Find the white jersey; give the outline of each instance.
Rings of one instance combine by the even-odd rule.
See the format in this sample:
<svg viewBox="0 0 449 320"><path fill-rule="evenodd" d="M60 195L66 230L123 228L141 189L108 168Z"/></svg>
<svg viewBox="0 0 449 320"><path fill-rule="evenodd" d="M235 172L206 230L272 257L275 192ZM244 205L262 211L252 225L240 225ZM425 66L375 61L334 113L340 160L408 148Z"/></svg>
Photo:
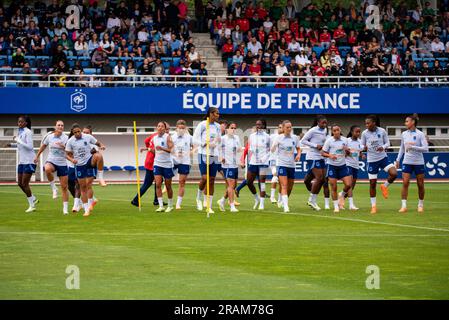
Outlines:
<svg viewBox="0 0 449 320"><path fill-rule="evenodd" d="M19 128L18 132L18 136L16 137L16 141L18 156L18 164L34 164L35 153L33 147L33 135L31 130L25 127L26 128ZM11 144L14 145L16 144Z"/></svg>
<svg viewBox="0 0 449 320"><path fill-rule="evenodd" d="M326 141L324 145L322 150L332 155L336 155L337 159L336 160L329 158L327 164L335 166L342 166L346 165L346 154L344 149L348 146L348 142L346 137L341 136L338 140L333 137L329 137Z"/></svg>
<svg viewBox="0 0 449 320"><path fill-rule="evenodd" d="M210 156L214 156L219 157L219 146L221 138L221 131L219 123L213 122L215 123L210 123L209 130L210 147L209 152L210 152ZM198 146L198 153L203 155L207 155L206 148L206 119L197 126L194 132L193 139L193 143Z"/></svg>
<svg viewBox="0 0 449 320"><path fill-rule="evenodd" d="M67 142L65 151L72 152L74 158L77 162L77 166L85 165L88 161L92 155L91 154L92 144L96 144L97 140L91 135L82 133L80 138L78 139L73 135Z"/></svg>
<svg viewBox="0 0 449 320"><path fill-rule="evenodd" d="M287 136L285 134L281 134L276 137L276 139L273 143L273 147L277 148L275 149L276 158L276 166L280 167L280 166L292 168L295 168L295 156L297 147L301 144L299 139L296 135L292 134Z"/></svg>
<svg viewBox="0 0 449 320"><path fill-rule="evenodd" d="M48 146L49 152L46 161L58 166L67 166L66 154L65 150L66 144L69 138L66 134L62 133L61 135L57 136L53 133L51 133L46 136L42 142L42 145Z"/></svg>
<svg viewBox="0 0 449 320"><path fill-rule="evenodd" d="M164 148L168 148L168 140L169 134L165 133L161 136L157 135L153 137L153 142L155 149L154 167L155 166L156 166L164 168L171 168L173 167L173 163L171 155L172 154L163 150L158 150L155 148L159 146Z"/></svg>
<svg viewBox="0 0 449 320"><path fill-rule="evenodd" d="M264 131L259 131L252 133L249 137L248 144L249 142L249 153L248 151L249 159L249 165L264 165L269 166L270 147L271 145L270 140L270 136Z"/></svg>
<svg viewBox="0 0 449 320"><path fill-rule="evenodd" d="M351 138L347 138L348 146L350 150L350 155L346 157L346 165L356 169L358 170L359 166L360 152L363 151L364 147L361 142L361 139L359 139L355 140Z"/></svg>
<svg viewBox="0 0 449 320"><path fill-rule="evenodd" d="M239 163L238 154L242 146L239 137L236 135L223 135L221 141L221 158L225 160L224 164L222 164L222 168L238 168Z"/></svg>
<svg viewBox="0 0 449 320"><path fill-rule="evenodd" d="M323 158L320 151L316 148L319 145L323 146L326 140L327 136L327 128L322 129L318 125L308 130L301 140L301 145L310 147L306 154L306 160L322 160Z"/></svg>
<svg viewBox="0 0 449 320"><path fill-rule="evenodd" d="M191 164L190 152L193 144L193 140L191 135L187 132L182 135L178 135L176 131L172 136L174 146L173 151L173 158L174 164L178 164L189 165Z"/></svg>
<svg viewBox="0 0 449 320"><path fill-rule="evenodd" d="M279 135L277 132L275 133L270 135L270 141L272 145L271 144L270 151L270 155L269 159L271 163L271 161L276 161L276 152L272 152L271 149L272 146L273 148L273 144L276 140Z"/></svg>
<svg viewBox="0 0 449 320"><path fill-rule="evenodd" d="M401 138L401 144L399 152L396 161L400 162L401 158L405 153L403 164L414 165L424 165L424 158L423 153L428 151L428 145L427 141L423 132L417 129L413 131L409 130L403 132Z"/></svg>
<svg viewBox="0 0 449 320"><path fill-rule="evenodd" d="M386 149L390 147L390 142L387 133L383 128L377 127L375 131L370 131L367 129L363 131L361 138L362 145L367 146L367 159L368 163L379 161L387 157ZM384 151L377 151L378 147L383 147Z"/></svg>

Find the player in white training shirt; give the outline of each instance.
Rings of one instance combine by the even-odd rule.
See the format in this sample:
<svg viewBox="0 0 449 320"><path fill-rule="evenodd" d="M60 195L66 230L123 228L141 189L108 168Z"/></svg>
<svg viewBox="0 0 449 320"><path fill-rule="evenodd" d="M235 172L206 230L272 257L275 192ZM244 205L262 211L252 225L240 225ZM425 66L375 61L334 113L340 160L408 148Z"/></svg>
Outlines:
<svg viewBox="0 0 449 320"><path fill-rule="evenodd" d="M409 116L405 120L405 127L408 129L401 134L401 146L396 161L396 167L398 169L403 156L402 167L402 177L403 181L402 194L402 205L399 212L403 213L407 212L407 203L408 191L411 175L415 173L418 189L418 194L419 198L418 203L418 212L424 212L424 196L425 192L424 185L424 180L425 170L423 153L428 151L428 143L424 134L424 133L416 128L419 120L417 113Z"/></svg>
<svg viewBox="0 0 449 320"><path fill-rule="evenodd" d="M388 198L388 186L394 182L397 176L397 171L394 164L389 161L386 151L390 146L390 142L386 131L380 127L380 123L379 118L375 115L368 115L365 120L365 124L367 129L363 131L361 138L362 145L367 153L367 158L368 174L370 182L370 190L371 212L373 214L377 213L376 196L376 192L377 180L379 171L383 169L388 175L387 181L381 185L381 189L384 199Z"/></svg>
<svg viewBox="0 0 449 320"><path fill-rule="evenodd" d="M271 151L275 153L276 161L276 165L278 169L278 174L281 191L282 202L284 210L284 212L290 212L288 200L289 197L293 188L295 176L295 164L300 158L301 154L300 145L300 141L298 137L292 133L292 124L288 119L282 122L282 133L277 136L272 144Z"/></svg>
<svg viewBox="0 0 449 320"><path fill-rule="evenodd" d="M31 129L31 119L27 116L18 116L18 135L13 137L14 143L9 143L8 146L13 147L17 147L18 159L18 165L17 169L18 179L18 185L25 194L28 200L29 208L24 212L30 213L36 211L36 204L39 202L32 193L29 183L32 176L36 170L36 164L34 163L35 153L33 147L33 135Z"/></svg>
<svg viewBox="0 0 449 320"><path fill-rule="evenodd" d="M40 156L48 146L49 152L44 167L46 175L51 187L53 195L53 199L57 199L58 193L53 174L56 172L57 176L58 176L61 188L63 205L63 213L64 215L68 214L68 170L65 147L69 137L64 132L64 121L58 120L55 125L54 132L47 134L43 140L34 161L37 165Z"/></svg>
<svg viewBox="0 0 449 320"><path fill-rule="evenodd" d="M270 165L271 173L272 173L271 186L270 200L272 204L282 204L281 192L280 185L279 188L278 199L276 199L275 195L278 182L279 181L277 173L278 169L276 165L276 154L270 150L269 167ZM277 128L274 133L270 135L270 141L272 145L278 136L283 133L283 124L279 123Z"/></svg>
<svg viewBox="0 0 449 320"><path fill-rule="evenodd" d="M185 191L185 186L187 178L190 172L191 162L191 158L190 158L193 148L193 138L189 133L186 124L186 120L178 120L176 124L176 132L173 134L172 139L174 146L172 156L173 154L174 170L178 171L179 177L179 188L177 201L176 205L176 209L180 211L183 198Z"/></svg>

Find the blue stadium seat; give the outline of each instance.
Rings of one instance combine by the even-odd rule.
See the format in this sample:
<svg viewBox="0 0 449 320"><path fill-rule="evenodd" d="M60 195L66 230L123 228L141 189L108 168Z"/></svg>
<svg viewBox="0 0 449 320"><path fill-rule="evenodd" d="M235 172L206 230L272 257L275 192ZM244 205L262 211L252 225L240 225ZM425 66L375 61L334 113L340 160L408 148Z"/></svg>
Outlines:
<svg viewBox="0 0 449 320"><path fill-rule="evenodd" d="M323 50L323 48L319 46L314 46L312 50L317 53L318 58Z"/></svg>
<svg viewBox="0 0 449 320"><path fill-rule="evenodd" d="M135 171L136 169L136 167L135 166L131 166L127 165L129 166L125 166L122 168L126 171Z"/></svg>
<svg viewBox="0 0 449 320"><path fill-rule="evenodd" d="M5 55L1 55L0 58L0 67L2 67L8 65L8 57Z"/></svg>
<svg viewBox="0 0 449 320"><path fill-rule="evenodd" d="M178 67L180 64L180 62L181 58L177 57L172 58L173 60L173 65L174 67Z"/></svg>
<svg viewBox="0 0 449 320"><path fill-rule="evenodd" d="M233 59L232 58L228 58L227 61L227 67L229 70L232 66L232 63Z"/></svg>
<svg viewBox="0 0 449 320"><path fill-rule="evenodd" d="M87 76L88 75L96 74L97 72L96 73L97 69L95 68L84 68L84 72Z"/></svg>
<svg viewBox="0 0 449 320"><path fill-rule="evenodd" d="M90 58L88 57L80 57L77 59L81 62L81 66L84 68L89 68L90 66Z"/></svg>
<svg viewBox="0 0 449 320"><path fill-rule="evenodd" d="M34 67L36 62L36 60L35 56L30 55L26 55L25 58L25 60L29 63L30 67Z"/></svg>
<svg viewBox="0 0 449 320"><path fill-rule="evenodd" d="M145 171L147 169L143 166L139 166L139 170L141 171Z"/></svg>
<svg viewBox="0 0 449 320"><path fill-rule="evenodd" d="M121 171L123 170L121 166L111 166L108 168L112 171Z"/></svg>
<svg viewBox="0 0 449 320"><path fill-rule="evenodd" d="M0 73L10 73L12 72L12 68L8 66L4 67L6 66L2 66L1 68L0 66Z"/></svg>
<svg viewBox="0 0 449 320"><path fill-rule="evenodd" d="M352 47L346 46L342 46L338 47L339 50L342 58L345 58L348 53L350 52L351 48Z"/></svg>

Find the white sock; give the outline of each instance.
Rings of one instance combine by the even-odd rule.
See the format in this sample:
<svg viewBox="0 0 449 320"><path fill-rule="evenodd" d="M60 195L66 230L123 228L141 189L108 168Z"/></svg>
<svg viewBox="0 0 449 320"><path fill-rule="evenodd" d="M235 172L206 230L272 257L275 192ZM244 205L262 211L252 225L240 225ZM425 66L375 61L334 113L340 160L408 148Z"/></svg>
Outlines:
<svg viewBox="0 0 449 320"><path fill-rule="evenodd" d="M264 203L265 197L261 197L260 200L260 208L264 208Z"/></svg>
<svg viewBox="0 0 449 320"><path fill-rule="evenodd" d="M169 197L168 202L168 206L171 207L173 206L173 199L172 198L170 199Z"/></svg>
<svg viewBox="0 0 449 320"><path fill-rule="evenodd" d="M389 187L390 183L387 181L385 181L384 184L385 187Z"/></svg>
<svg viewBox="0 0 449 320"><path fill-rule="evenodd" d="M159 207L163 208L161 207L163 207L163 198L161 197L159 198L158 196L158 201Z"/></svg>
<svg viewBox="0 0 449 320"><path fill-rule="evenodd" d="M93 201L93 198L89 198L88 201L88 205L91 206Z"/></svg>
<svg viewBox="0 0 449 320"><path fill-rule="evenodd" d="M310 202L315 203L316 205L317 194L311 194Z"/></svg>
<svg viewBox="0 0 449 320"><path fill-rule="evenodd" d="M337 209L335 210L339 209L338 200L333 200L334 209Z"/></svg>
<svg viewBox="0 0 449 320"><path fill-rule="evenodd" d="M288 206L288 195L282 195L282 201L284 208L287 208Z"/></svg>
<svg viewBox="0 0 449 320"><path fill-rule="evenodd" d="M50 186L52 190L53 191L57 190L57 188L54 180L50 182Z"/></svg>
<svg viewBox="0 0 449 320"><path fill-rule="evenodd" d="M282 201L282 197L281 193L278 193L278 202L281 202Z"/></svg>
<svg viewBox="0 0 449 320"><path fill-rule="evenodd" d="M227 200L223 197L219 199L220 204L221 203L223 203Z"/></svg>
<svg viewBox="0 0 449 320"><path fill-rule="evenodd" d="M198 189L197 192L197 200L201 201L202 196L203 194L202 190Z"/></svg>
<svg viewBox="0 0 449 320"><path fill-rule="evenodd" d="M212 207L213 195L210 195L209 198L209 205L211 209Z"/></svg>
<svg viewBox="0 0 449 320"><path fill-rule="evenodd" d="M34 201L33 196L29 196L31 197L27 197L28 202L30 207L34 207Z"/></svg>
<svg viewBox="0 0 449 320"><path fill-rule="evenodd" d="M419 200L418 203L418 207L423 207L424 201L425 200Z"/></svg>
<svg viewBox="0 0 449 320"><path fill-rule="evenodd" d="M105 171L101 170L97 170L97 178L101 180L103 179L103 172Z"/></svg>
<svg viewBox="0 0 449 320"><path fill-rule="evenodd" d="M375 206L376 204L376 197L372 197L370 198L371 206Z"/></svg>
<svg viewBox="0 0 449 320"><path fill-rule="evenodd" d="M64 201L66 202L63 202L63 210L66 211L68 210L68 202Z"/></svg>
<svg viewBox="0 0 449 320"><path fill-rule="evenodd" d="M260 200L259 196L256 192L256 194L253 194L253 196L256 202L259 202Z"/></svg>
<svg viewBox="0 0 449 320"><path fill-rule="evenodd" d="M274 198L275 196L276 189L275 188L271 188L271 198Z"/></svg>
<svg viewBox="0 0 449 320"><path fill-rule="evenodd" d="M402 199L401 201L402 205L402 208L407 208L407 200L406 199Z"/></svg>
<svg viewBox="0 0 449 320"><path fill-rule="evenodd" d="M330 199L331 198L327 198L325 197L324 199L325 203L325 207L329 207Z"/></svg>
<svg viewBox="0 0 449 320"><path fill-rule="evenodd" d="M231 204L230 202L230 205L231 209L235 209L235 205L233 201Z"/></svg>
<svg viewBox="0 0 449 320"><path fill-rule="evenodd" d="M83 207L85 212L88 212L89 211L89 207L88 203L83 203Z"/></svg>
<svg viewBox="0 0 449 320"><path fill-rule="evenodd" d="M313 195L311 192L309 195L308 202L311 202L313 197Z"/></svg>
<svg viewBox="0 0 449 320"><path fill-rule="evenodd" d="M74 201L74 206L77 206L78 207L82 205L82 202L80 198L75 198Z"/></svg>
<svg viewBox="0 0 449 320"><path fill-rule="evenodd" d="M178 195L177 202L176 206L177 204L177 206L181 206L183 197L179 196Z"/></svg>
<svg viewBox="0 0 449 320"><path fill-rule="evenodd" d="M351 208L354 207L353 197L352 199L352 197L348 197L349 205Z"/></svg>

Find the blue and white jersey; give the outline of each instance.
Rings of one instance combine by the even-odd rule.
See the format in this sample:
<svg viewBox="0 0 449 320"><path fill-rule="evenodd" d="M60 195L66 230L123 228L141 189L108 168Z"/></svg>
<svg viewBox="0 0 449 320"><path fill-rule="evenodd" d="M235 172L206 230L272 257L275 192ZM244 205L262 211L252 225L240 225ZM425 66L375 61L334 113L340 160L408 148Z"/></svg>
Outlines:
<svg viewBox="0 0 449 320"><path fill-rule="evenodd" d="M190 165L191 161L190 152L193 145L193 140L191 135L187 132L181 135L176 132L171 136L174 145L173 152L173 158L174 164L179 164Z"/></svg>
<svg viewBox="0 0 449 320"><path fill-rule="evenodd" d="M25 127L26 128L19 128L18 135L15 140L16 144L10 144L13 146L17 146L18 158L18 164L34 164L35 153L33 147L33 135L31 130Z"/></svg>
<svg viewBox="0 0 449 320"><path fill-rule="evenodd" d="M375 131L370 131L367 129L363 131L361 138L362 145L367 146L367 159L368 163L376 162L381 160L387 157L386 149L390 147L390 142L387 133L383 128L377 127ZM383 147L384 151L377 151L378 147Z"/></svg>
<svg viewBox="0 0 449 320"><path fill-rule="evenodd" d="M222 164L222 168L238 168L239 163L239 159L238 155L242 147L240 139L237 135L223 135L221 141L221 158L225 160L224 164Z"/></svg>
<svg viewBox="0 0 449 320"><path fill-rule="evenodd" d="M359 139L355 140L351 138L347 138L348 146L350 152L349 156L346 156L346 165L349 166L358 170L359 166L360 152L363 151L364 147L361 142L361 139Z"/></svg>
<svg viewBox="0 0 449 320"><path fill-rule="evenodd" d="M278 167L282 166L283 167L295 168L295 155L300 144L300 140L296 135L292 134L289 135L281 134L276 137L276 139L273 143L273 147L277 148L275 149L276 158L276 166Z"/></svg>
<svg viewBox="0 0 449 320"><path fill-rule="evenodd" d="M324 159L317 147L319 145L323 146L326 140L327 136L327 128L322 129L318 125L308 130L301 140L301 145L310 147L306 154L306 160L319 160Z"/></svg>
<svg viewBox="0 0 449 320"><path fill-rule="evenodd" d="M409 130L403 132L401 138L401 143L399 152L396 161L400 162L403 155L404 157L403 164L414 165L424 165L424 158L423 153L428 151L428 145L427 141L423 132L417 129L413 131Z"/></svg>
<svg viewBox="0 0 449 320"><path fill-rule="evenodd" d="M159 146L164 148L168 148L168 140L169 134L165 133L161 136L157 135L153 137L153 142L155 150L154 166L156 166L164 168L173 168L173 163L171 153L163 150L157 150L156 148Z"/></svg>
<svg viewBox="0 0 449 320"><path fill-rule="evenodd" d="M279 135L277 132L275 133L270 135L270 141L272 145L271 144L270 150L270 154L269 161L276 161L276 152L272 152L271 149L272 146L273 148L273 144L276 140Z"/></svg>
<svg viewBox="0 0 449 320"><path fill-rule="evenodd" d="M250 135L248 140L249 148L248 157L249 155L249 165L262 165L269 166L270 148L271 146L269 134L262 130L258 130Z"/></svg>
<svg viewBox="0 0 449 320"><path fill-rule="evenodd" d="M215 122L210 124L209 128L210 130L209 135L210 142L210 146L209 153L210 151L210 156L214 156L219 157L219 146L221 138L221 132L220 125ZM198 146L198 153L203 155L207 155L206 148L206 119L197 126L194 132L193 139L193 143Z"/></svg>
<svg viewBox="0 0 449 320"><path fill-rule="evenodd" d="M58 136L53 133L49 133L51 134L46 135L42 142L42 145L48 146L49 152L46 161L58 166L67 166L66 154L65 150L67 141L69 139L67 135L63 133Z"/></svg>
<svg viewBox="0 0 449 320"><path fill-rule="evenodd" d="M91 135L82 133L80 138L78 140L74 135L67 141L65 150L68 152L72 152L74 158L77 162L77 166L81 166L86 164L91 157L92 156L91 151L92 147L91 145L97 143L97 140Z"/></svg>
<svg viewBox="0 0 449 320"><path fill-rule="evenodd" d="M337 159L326 158L328 159L327 164L335 166L342 166L346 165L346 154L344 149L348 147L348 142L346 137L341 136L338 140L333 137L329 137L326 141L324 145L322 150L332 155L336 155Z"/></svg>

